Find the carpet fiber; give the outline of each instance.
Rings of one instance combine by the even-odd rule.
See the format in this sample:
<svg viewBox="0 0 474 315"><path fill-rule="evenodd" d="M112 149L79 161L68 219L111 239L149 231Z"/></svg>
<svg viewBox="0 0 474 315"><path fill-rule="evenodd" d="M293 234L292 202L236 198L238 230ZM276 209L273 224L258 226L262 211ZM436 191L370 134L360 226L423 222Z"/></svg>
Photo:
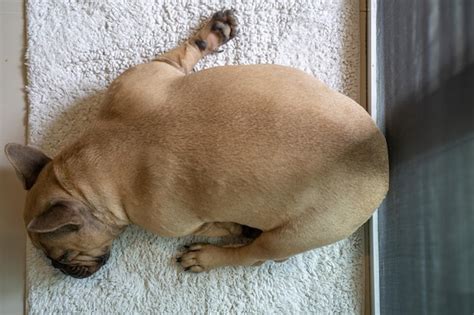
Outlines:
<svg viewBox="0 0 474 315"><path fill-rule="evenodd" d="M240 23L240 31L237 38L225 46L223 53L210 56L198 65L197 69L228 64L274 63L296 67L316 76L334 88L357 100L358 96L359 50L358 1L331 0L209 1L164 0L134 1L103 1L29 0L27 4L28 128L28 141L53 155L87 128L96 113L107 86L114 78L130 66L148 61L161 52L174 47L189 35L198 23L218 9L234 7ZM249 314L298 314L361 313L363 309L364 278L363 237L361 231L336 244L296 256L283 263L268 262L259 267L236 268L229 267L201 274L191 274L180 271L173 259L179 247L190 242L196 238L171 239L159 237L132 226L125 231L114 244L110 262L92 277L82 280L67 277L52 268L46 258L28 242L27 249L27 311L32 314Z"/></svg>

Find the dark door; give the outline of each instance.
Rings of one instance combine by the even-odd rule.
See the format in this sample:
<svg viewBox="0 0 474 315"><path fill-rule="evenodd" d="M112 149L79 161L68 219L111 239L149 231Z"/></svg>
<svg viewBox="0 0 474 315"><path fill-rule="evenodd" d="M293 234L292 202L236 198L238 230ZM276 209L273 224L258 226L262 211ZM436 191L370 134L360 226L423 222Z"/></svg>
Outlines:
<svg viewBox="0 0 474 315"><path fill-rule="evenodd" d="M377 0L377 120L386 135L389 148L391 177L389 193L379 212L380 300L380 314L474 314L474 52L474 0L439 0L435 1L423 0L395 1Z"/></svg>

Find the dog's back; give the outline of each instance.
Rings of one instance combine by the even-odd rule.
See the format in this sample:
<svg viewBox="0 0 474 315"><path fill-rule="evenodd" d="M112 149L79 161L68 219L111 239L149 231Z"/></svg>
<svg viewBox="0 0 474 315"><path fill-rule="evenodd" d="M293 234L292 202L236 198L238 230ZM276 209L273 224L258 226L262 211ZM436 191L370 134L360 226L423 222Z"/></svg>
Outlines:
<svg viewBox="0 0 474 315"><path fill-rule="evenodd" d="M180 200L180 207L193 207L192 211L210 221L230 221L253 226L266 230L274 228L287 220L313 208L332 213L343 238L351 233L367 219L386 193L388 173L385 140L363 108L349 98L331 90L319 81L300 71L281 66L263 65L219 67L184 76L163 80L158 63L140 66L119 79L128 97L115 98L115 103L105 105L99 125L113 122L110 138L124 136L122 145L128 146L127 151L142 155L141 163L154 173L154 186L160 191L164 185L174 201ZM151 192L147 199L160 198L163 204L164 192ZM111 107L116 114L108 116L107 109ZM119 87L110 93L124 93ZM116 108L125 110L121 114Z"/></svg>

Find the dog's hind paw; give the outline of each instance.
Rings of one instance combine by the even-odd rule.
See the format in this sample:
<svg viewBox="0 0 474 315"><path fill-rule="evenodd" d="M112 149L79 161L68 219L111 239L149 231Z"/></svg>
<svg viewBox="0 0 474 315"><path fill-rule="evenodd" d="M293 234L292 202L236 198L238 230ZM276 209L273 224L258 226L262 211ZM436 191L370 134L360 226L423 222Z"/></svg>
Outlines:
<svg viewBox="0 0 474 315"><path fill-rule="evenodd" d="M216 52L218 47L224 44L236 36L237 28L237 22L233 10L223 10L215 13L202 29L197 33L193 41L196 46L202 51L206 53Z"/></svg>
<svg viewBox="0 0 474 315"><path fill-rule="evenodd" d="M221 11L215 13L212 17L210 21L211 31L215 33L220 39L220 43L221 45L225 43L235 37L236 33L237 21L234 14L234 10L227 10Z"/></svg>

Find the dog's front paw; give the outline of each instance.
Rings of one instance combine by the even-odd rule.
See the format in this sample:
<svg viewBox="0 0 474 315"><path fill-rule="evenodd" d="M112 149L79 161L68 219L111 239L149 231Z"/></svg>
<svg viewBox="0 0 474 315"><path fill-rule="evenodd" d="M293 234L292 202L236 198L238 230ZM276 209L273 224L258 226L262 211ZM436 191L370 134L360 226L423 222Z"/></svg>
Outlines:
<svg viewBox="0 0 474 315"><path fill-rule="evenodd" d="M221 265L222 263L222 255L225 255L225 249L213 245L205 244L197 243L199 244L193 244L185 247L185 252L179 256L176 260L184 269L183 270L197 273L210 270L211 269Z"/></svg>

